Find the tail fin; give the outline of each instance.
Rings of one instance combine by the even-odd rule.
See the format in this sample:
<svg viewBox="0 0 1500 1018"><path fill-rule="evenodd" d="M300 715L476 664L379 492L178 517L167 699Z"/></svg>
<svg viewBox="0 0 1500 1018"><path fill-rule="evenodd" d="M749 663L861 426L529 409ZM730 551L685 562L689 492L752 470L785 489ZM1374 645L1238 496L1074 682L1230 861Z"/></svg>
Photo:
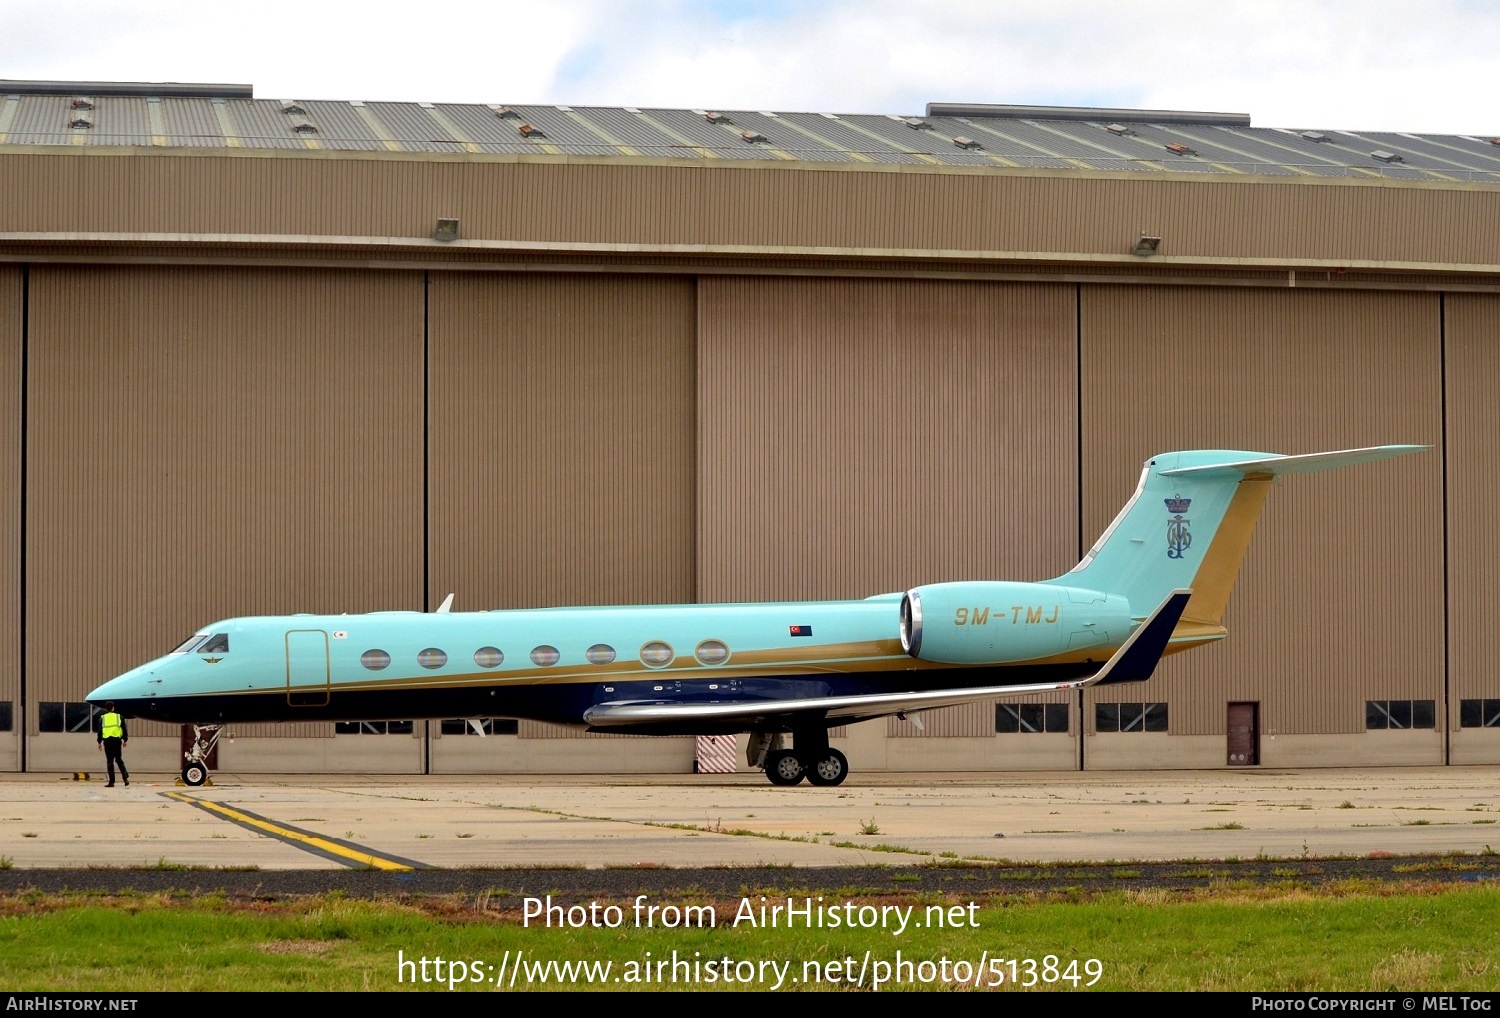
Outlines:
<svg viewBox="0 0 1500 1018"><path fill-rule="evenodd" d="M1309 472L1385 459L1423 450L1428 446L1395 445L1293 456L1222 450L1183 451L1158 455L1146 462L1135 494L1079 564L1056 582L1127 596L1133 613L1143 614L1161 603L1175 589L1192 587L1193 593L1174 632L1174 643L1187 644L1224 637L1222 621L1227 602L1273 478L1278 475Z"/></svg>

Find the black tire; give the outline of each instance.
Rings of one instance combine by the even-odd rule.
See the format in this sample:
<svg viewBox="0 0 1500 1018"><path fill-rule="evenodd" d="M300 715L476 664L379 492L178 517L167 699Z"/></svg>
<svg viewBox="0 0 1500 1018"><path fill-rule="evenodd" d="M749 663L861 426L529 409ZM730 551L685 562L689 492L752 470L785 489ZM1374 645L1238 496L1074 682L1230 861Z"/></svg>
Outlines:
<svg viewBox="0 0 1500 1018"><path fill-rule="evenodd" d="M813 785L829 787L840 785L848 775L848 760L839 750L830 748L822 758L812 762L805 769L808 780Z"/></svg>
<svg viewBox="0 0 1500 1018"><path fill-rule="evenodd" d="M185 785L196 787L203 785L209 777L209 771L206 765L199 763L187 763L180 774Z"/></svg>
<svg viewBox="0 0 1500 1018"><path fill-rule="evenodd" d="M806 769L792 750L775 750L768 754L765 763L765 772L772 784L780 786L793 786L799 783L806 774Z"/></svg>

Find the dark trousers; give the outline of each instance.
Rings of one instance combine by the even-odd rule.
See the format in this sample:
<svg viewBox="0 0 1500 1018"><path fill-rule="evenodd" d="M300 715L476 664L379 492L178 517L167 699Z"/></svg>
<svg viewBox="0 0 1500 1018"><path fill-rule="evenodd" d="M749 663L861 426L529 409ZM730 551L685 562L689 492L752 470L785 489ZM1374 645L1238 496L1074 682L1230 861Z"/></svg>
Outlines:
<svg viewBox="0 0 1500 1018"><path fill-rule="evenodd" d="M115 782L115 767L118 762L121 775L125 781L129 781L129 774L121 755L122 739L114 737L107 737L102 740L106 761L109 785Z"/></svg>

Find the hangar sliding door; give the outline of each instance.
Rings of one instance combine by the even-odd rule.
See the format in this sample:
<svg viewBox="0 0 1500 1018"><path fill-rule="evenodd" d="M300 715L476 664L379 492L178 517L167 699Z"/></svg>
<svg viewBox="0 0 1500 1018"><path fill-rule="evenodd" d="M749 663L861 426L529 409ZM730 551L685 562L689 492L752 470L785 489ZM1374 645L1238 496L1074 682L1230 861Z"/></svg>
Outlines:
<svg viewBox="0 0 1500 1018"><path fill-rule="evenodd" d="M1149 683L1089 693L1087 722L1115 730L1086 743L1085 767L1224 766L1227 703L1260 701L1261 759L1265 765L1440 763L1440 731L1367 730L1367 703L1403 703L1418 714L1443 697L1443 580L1442 455L1436 451L1390 461L1286 479L1271 491L1227 611L1228 640L1167 659ZM1090 544L1133 491L1144 459L1156 453L1194 447L1296 453L1386 444L1441 444L1440 311L1436 293L1085 286L1081 298L1084 522ZM1166 704L1165 733L1125 728L1125 716L1149 718L1151 704ZM1121 704L1116 716L1094 704Z"/></svg>
<svg viewBox="0 0 1500 1018"><path fill-rule="evenodd" d="M20 519L21 411L23 311L23 270L13 267L0 267L0 480L0 540L0 772L18 770L21 765L22 716L20 678Z"/></svg>
<svg viewBox="0 0 1500 1018"><path fill-rule="evenodd" d="M33 702L77 703L101 680L167 651L198 627L227 616L421 607L422 279L417 273L301 270L39 266L31 268L28 393L27 669ZM220 746L225 769L419 769L420 741L412 737L335 743L330 724L237 727L235 744ZM177 770L177 732L163 724L133 728L131 768ZM32 759L37 769L77 767L81 736L41 732ZM150 735L168 735L157 755Z"/></svg>
<svg viewBox="0 0 1500 1018"><path fill-rule="evenodd" d="M1496 400L1496 379L1500 377L1500 296L1475 294L1449 294L1444 297L1447 429L1447 496L1448 516L1450 700L1447 720L1452 727L1451 762L1455 764L1500 763L1500 676L1489 657L1490 610L1500 597L1500 531L1496 527L1495 508L1500 502L1500 401Z"/></svg>
<svg viewBox="0 0 1500 1018"><path fill-rule="evenodd" d="M433 273L430 284L429 540L431 605L454 592L456 609L692 601L694 592L694 285L690 279L579 274ZM432 771L689 771L692 764L693 740L587 736L554 726L522 722L513 734L473 738L471 726L433 723ZM531 647L501 646L506 657L524 661Z"/></svg>
<svg viewBox="0 0 1500 1018"><path fill-rule="evenodd" d="M715 278L700 280L699 599L706 601L859 598L929 582L960 579L1039 579L1063 573L1077 561L1075 289L1069 286L894 280ZM925 730L895 718L852 727L851 768L1071 767L1076 756L1068 736L1002 725L994 704L977 704L923 714ZM897 639L897 612L892 604L890 636ZM1055 693L1037 703L1067 700Z"/></svg>

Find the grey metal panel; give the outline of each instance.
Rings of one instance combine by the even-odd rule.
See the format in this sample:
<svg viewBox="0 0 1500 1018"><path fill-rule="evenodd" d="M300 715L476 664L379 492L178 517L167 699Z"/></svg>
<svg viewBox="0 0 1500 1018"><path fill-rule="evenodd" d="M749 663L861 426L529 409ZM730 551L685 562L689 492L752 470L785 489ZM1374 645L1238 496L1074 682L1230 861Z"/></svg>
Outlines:
<svg viewBox="0 0 1500 1018"><path fill-rule="evenodd" d="M95 126L84 132L92 145L113 145L150 146L154 141L145 98L133 97L108 97L94 99L95 107L91 114Z"/></svg>
<svg viewBox="0 0 1500 1018"><path fill-rule="evenodd" d="M884 139L878 141L850 128L841 118L829 118L809 113L780 113L782 119L798 124L815 134L828 140L831 146L839 146L841 151L859 153L878 163L920 164L924 162L904 140Z"/></svg>
<svg viewBox="0 0 1500 1018"><path fill-rule="evenodd" d="M996 166L995 161L984 152L959 149L952 140L957 136L973 137L983 145L983 140L974 136L966 124L933 120L934 131L914 130L885 116L844 114L840 119L898 144L904 143L910 150L925 152L946 165Z"/></svg>
<svg viewBox="0 0 1500 1018"><path fill-rule="evenodd" d="M723 158L740 159L775 159L776 157L762 147L744 142L735 135L741 129L736 125L734 133L719 125L708 122L705 117L690 110L643 109L644 113L702 147L713 150ZM732 123L737 125L742 114L735 111L723 110Z"/></svg>
<svg viewBox="0 0 1500 1018"><path fill-rule="evenodd" d="M231 112L235 123L239 125L246 147L301 150L307 147L303 138L294 131L292 123L276 101L264 100L225 100L225 108Z"/></svg>
<svg viewBox="0 0 1500 1018"><path fill-rule="evenodd" d="M33 266L31 280L28 376L27 670L34 699L79 700L101 680L165 652L198 627L227 616L422 607L422 508L422 277L409 272Z"/></svg>
<svg viewBox="0 0 1500 1018"><path fill-rule="evenodd" d="M1485 153L1464 151L1453 147L1444 147L1430 143L1417 136L1391 132L1339 132L1342 136L1369 142L1366 150L1378 148L1403 156L1403 165L1428 170L1454 179L1492 182L1500 178L1495 171L1500 170L1500 160L1484 158Z"/></svg>
<svg viewBox="0 0 1500 1018"><path fill-rule="evenodd" d="M1500 531L1496 525L1496 506L1500 504L1500 406L1495 379L1500 378L1500 298L1490 295L1450 294L1445 297L1447 434L1447 528L1449 575L1448 598L1452 723L1457 726L1457 710L1461 699L1500 699L1500 675L1489 652L1489 630L1500 595Z"/></svg>
<svg viewBox="0 0 1500 1018"><path fill-rule="evenodd" d="M981 577L1024 579L1061 573L1076 560L1075 390L1074 290L1064 286L899 281L730 279L700 279L699 414L699 600L720 601L863 597L932 581Z"/></svg>
<svg viewBox="0 0 1500 1018"><path fill-rule="evenodd" d="M431 589L434 601L456 590L460 607L491 608L568 604L691 602L694 588L694 465L693 288L691 280L647 277L433 274L430 289L429 460Z"/></svg>
<svg viewBox="0 0 1500 1018"><path fill-rule="evenodd" d="M168 144L173 146L192 147L224 147L227 142L224 130L215 114L213 101L196 101L173 98L165 98L160 105L164 122L168 131Z"/></svg>
<svg viewBox="0 0 1500 1018"><path fill-rule="evenodd" d="M405 103L369 102L366 107L385 127L393 140L405 151L460 153L466 151L465 143L452 137L419 105ZM485 151L528 151L530 146L512 133L504 143L484 148Z"/></svg>
<svg viewBox="0 0 1500 1018"><path fill-rule="evenodd" d="M591 107L578 110L591 121L600 125L644 156L684 158L701 158L694 149L660 130L640 115L621 109Z"/></svg>
<svg viewBox="0 0 1500 1018"><path fill-rule="evenodd" d="M71 102L68 97L54 96L28 96L21 99L6 141L7 145L48 145L73 144L73 138L76 132L67 128Z"/></svg>
<svg viewBox="0 0 1500 1018"><path fill-rule="evenodd" d="M384 147L384 142L373 132L371 127L348 102L304 102L300 104L306 116L318 129L314 136L329 148L353 151L366 150L378 150ZM458 145L443 147L434 146L433 150L462 151Z"/></svg>
<svg viewBox="0 0 1500 1018"><path fill-rule="evenodd" d="M1188 447L1295 453L1393 443L1440 443L1439 296L1432 294L1222 290L1084 286L1081 293L1084 543L1093 543L1133 490L1143 460L1154 454ZM1365 699L1443 697L1442 457L1428 454L1293 479L1273 490L1228 609L1228 640L1167 659L1144 690L1090 692L1087 701L1167 701L1175 734L1221 734L1228 700L1260 700L1265 733L1330 733L1363 731Z"/></svg>

